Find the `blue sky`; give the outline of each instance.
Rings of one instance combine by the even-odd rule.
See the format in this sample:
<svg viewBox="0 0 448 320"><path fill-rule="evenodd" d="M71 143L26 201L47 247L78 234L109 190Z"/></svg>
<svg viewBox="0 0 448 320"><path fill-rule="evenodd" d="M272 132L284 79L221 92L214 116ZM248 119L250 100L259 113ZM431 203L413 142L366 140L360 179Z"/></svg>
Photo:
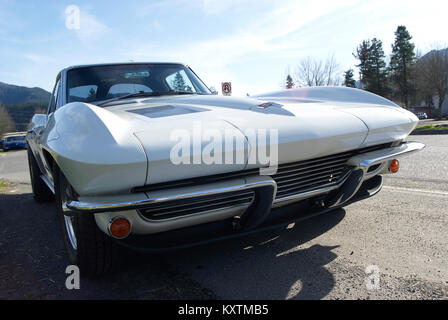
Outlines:
<svg viewBox="0 0 448 320"><path fill-rule="evenodd" d="M0 81L30 87L38 86L50 91L58 71L66 66L78 64L123 61L175 61L188 63L208 86L220 87L221 81L232 81L234 95L254 94L279 89L288 67L292 73L300 60L308 56L322 60L333 53L340 66L341 73L357 63L352 54L359 43L365 39L376 37L382 40L386 54L390 54L396 27L401 24L407 26L417 47L424 53L436 45L443 46L448 44L447 23L448 1L354 0L310 1L186 0L154 1L64 1L0 0ZM80 29L67 29L65 11L68 5L76 5L80 10Z"/></svg>

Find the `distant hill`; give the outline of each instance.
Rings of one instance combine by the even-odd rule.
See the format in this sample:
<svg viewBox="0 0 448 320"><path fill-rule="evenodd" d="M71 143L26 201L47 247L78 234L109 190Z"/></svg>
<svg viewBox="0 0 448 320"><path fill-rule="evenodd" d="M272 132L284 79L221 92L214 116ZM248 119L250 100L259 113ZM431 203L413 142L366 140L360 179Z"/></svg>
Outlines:
<svg viewBox="0 0 448 320"><path fill-rule="evenodd" d="M45 112L51 94L45 90L37 87L33 88L7 84L0 81L0 104L4 107L15 123L16 129L20 131L26 130L28 124L32 116L36 113L40 113Z"/></svg>
<svg viewBox="0 0 448 320"><path fill-rule="evenodd" d="M437 50L435 49L430 51L420 58L421 59L426 58L424 57L429 56L435 53L435 52L439 52L446 55L448 54L448 48L446 48L444 49Z"/></svg>
<svg viewBox="0 0 448 320"><path fill-rule="evenodd" d="M32 102L48 102L51 94L45 90L37 87L31 88L20 86L12 85L0 82L0 103L7 104L12 104Z"/></svg>

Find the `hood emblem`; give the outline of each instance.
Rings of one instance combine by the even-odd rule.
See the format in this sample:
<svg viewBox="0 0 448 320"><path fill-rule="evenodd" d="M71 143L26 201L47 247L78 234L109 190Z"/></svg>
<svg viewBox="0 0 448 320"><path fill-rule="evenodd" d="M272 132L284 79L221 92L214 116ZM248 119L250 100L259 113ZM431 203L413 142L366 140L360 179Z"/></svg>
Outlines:
<svg viewBox="0 0 448 320"><path fill-rule="evenodd" d="M257 108L264 109L272 105L272 104L268 102L269 103L265 103L258 105L257 104Z"/></svg>
<svg viewBox="0 0 448 320"><path fill-rule="evenodd" d="M264 109L268 108L269 107L280 107L278 108L282 107L282 105L277 103L269 102L265 102L267 103L263 103L259 105L257 105L257 108Z"/></svg>

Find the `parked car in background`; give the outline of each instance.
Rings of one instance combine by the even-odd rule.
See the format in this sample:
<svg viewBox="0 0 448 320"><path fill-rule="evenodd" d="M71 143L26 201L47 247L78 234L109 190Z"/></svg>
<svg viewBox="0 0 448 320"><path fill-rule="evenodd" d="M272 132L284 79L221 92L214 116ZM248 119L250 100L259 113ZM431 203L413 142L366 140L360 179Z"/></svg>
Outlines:
<svg viewBox="0 0 448 320"><path fill-rule="evenodd" d="M428 117L426 113L424 112L419 112L418 111L417 116L420 120L427 119L428 119Z"/></svg>
<svg viewBox="0 0 448 320"><path fill-rule="evenodd" d="M19 135L10 134L5 136L0 140L0 149L2 149L5 151L17 149L26 149L27 144L25 135L21 134Z"/></svg>
<svg viewBox="0 0 448 320"><path fill-rule="evenodd" d="M47 113L33 115L27 136L29 168L34 199L39 202L55 199L70 263L80 266L81 274L94 276L110 271L117 260L118 246L153 252L206 242L273 226L298 217L271 214L271 209L299 202L327 209L337 208L376 194L382 187L382 175L397 172L399 167L398 158L422 149L424 144L405 140L418 124L417 116L388 100L362 90L339 87L289 89L249 98L215 96L188 66L176 63L124 63L68 67L58 74ZM274 163L268 166L265 159L252 157L264 153L267 148ZM262 133L272 132L268 140ZM232 138L229 143L223 136Z"/></svg>

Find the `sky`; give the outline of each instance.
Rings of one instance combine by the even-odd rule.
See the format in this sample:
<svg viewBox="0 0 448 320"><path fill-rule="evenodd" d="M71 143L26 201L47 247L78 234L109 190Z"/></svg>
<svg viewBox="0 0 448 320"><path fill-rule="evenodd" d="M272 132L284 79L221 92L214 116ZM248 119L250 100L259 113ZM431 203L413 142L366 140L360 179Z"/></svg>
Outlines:
<svg viewBox="0 0 448 320"><path fill-rule="evenodd" d="M410 33L417 48L424 53L435 47L448 46L448 1L354 0L309 1L295 0L274 1L259 0L255 1L197 0L140 1L132 0L120 1L0 0L0 82L32 87L41 87L51 92L57 72L69 65L130 61L143 61L182 62L188 64L208 86L221 87L221 82L231 81L234 96L251 95L280 89L288 69L293 74L300 60L310 56L318 60L325 60L329 55L334 55L339 65L340 72L356 67L357 61L352 54L363 40L377 38L383 41L385 55L390 56L395 31L398 25L405 25ZM75 17L73 8L79 11L79 21Z"/></svg>

